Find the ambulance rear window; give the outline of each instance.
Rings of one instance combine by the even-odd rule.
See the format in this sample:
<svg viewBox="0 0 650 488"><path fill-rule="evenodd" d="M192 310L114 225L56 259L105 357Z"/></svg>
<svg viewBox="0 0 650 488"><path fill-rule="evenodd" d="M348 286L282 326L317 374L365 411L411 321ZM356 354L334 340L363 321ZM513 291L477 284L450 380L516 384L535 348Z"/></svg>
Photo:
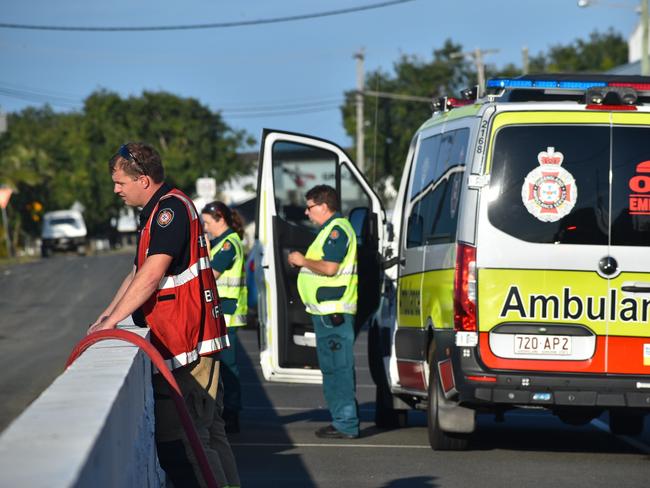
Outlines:
<svg viewBox="0 0 650 488"><path fill-rule="evenodd" d="M529 242L577 244L646 246L650 244L650 129L645 127L574 126L570 125L506 126L498 132L495 141L488 197L488 217L491 224L509 235ZM611 153L612 185L610 190L610 151ZM648 160L646 167L640 164Z"/></svg>

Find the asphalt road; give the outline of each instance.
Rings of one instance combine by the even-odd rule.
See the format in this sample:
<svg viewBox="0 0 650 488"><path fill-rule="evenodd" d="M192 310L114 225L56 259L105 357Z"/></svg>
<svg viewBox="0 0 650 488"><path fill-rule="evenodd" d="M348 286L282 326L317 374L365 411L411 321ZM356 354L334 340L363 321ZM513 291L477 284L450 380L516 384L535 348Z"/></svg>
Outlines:
<svg viewBox="0 0 650 488"><path fill-rule="evenodd" d="M410 412L408 428L381 431L373 426L374 389L366 364L366 336L363 332L356 343L357 394L362 420L361 439L324 441L315 437L313 431L329 422L320 386L265 383L260 373L256 330L246 329L239 332L243 350L239 359L242 374L244 410L241 415L242 433L230 436L244 487L415 487L559 487L646 487L650 478L650 418L643 436L631 438L610 435L602 419L582 427L568 426L542 411L516 411L507 415L504 423L496 423L491 416L479 416L477 430L466 452L433 452L428 445L424 412ZM59 374L72 347L84 334L86 326L101 311L128 270L132 259L130 254L111 254L91 257L61 256L29 264L0 269L0 355L4 359L0 385L0 430L18 414Z"/></svg>
<svg viewBox="0 0 650 488"><path fill-rule="evenodd" d="M83 257L71 255L60 255L20 265L4 266L0 269L0 356L2 360L2 371L0 375L0 432L19 414L63 371L65 362L74 345L83 337L88 326L106 306L132 265L133 256L129 254L111 254Z"/></svg>

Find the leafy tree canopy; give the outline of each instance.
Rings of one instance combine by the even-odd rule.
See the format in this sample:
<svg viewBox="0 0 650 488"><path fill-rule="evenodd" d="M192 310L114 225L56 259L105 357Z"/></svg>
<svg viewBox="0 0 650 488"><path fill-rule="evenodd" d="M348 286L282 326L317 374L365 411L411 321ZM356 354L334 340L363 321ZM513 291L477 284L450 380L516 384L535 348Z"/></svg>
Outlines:
<svg viewBox="0 0 650 488"><path fill-rule="evenodd" d="M197 177L211 176L222 182L253 169L239 162L236 151L239 147L254 142L245 132L231 129L218 113L214 113L194 99L180 97L164 92L144 92L141 96L124 99L112 92L98 90L85 100L83 110L73 113L56 113L50 108L29 108L8 117L9 130L0 138L0 182L12 187L15 191L9 208L12 212L11 220L29 234L37 236L40 228L39 217L44 211L68 208L77 200L85 207L85 218L90 234L99 235L108 233L111 219L117 215L122 203L114 194L107 163L120 145L128 141L144 141L150 143L161 153L168 181L191 194Z"/></svg>
<svg viewBox="0 0 650 488"><path fill-rule="evenodd" d="M366 96L364 113L365 149L366 161L364 167L370 181L381 192L387 179L392 176L395 186L399 181L412 137L419 126L431 116L431 106L427 103ZM442 96L458 97L460 89L476 85L477 81L476 69L471 61L455 53L463 53L463 46L447 39L442 47L434 50L429 61L413 56L402 55L394 65L392 74L380 70L369 72L365 79L366 90L432 98ZM578 39L567 45L554 45L546 52L532 57L529 64L529 72L593 72L604 71L627 62L627 44L621 35L610 30L605 33L592 32L588 40ZM354 138L356 133L355 91L348 91L345 103L341 108L344 126L348 134ZM498 76L518 76L522 74L522 68L511 63L500 68L488 64L485 68L487 78Z"/></svg>

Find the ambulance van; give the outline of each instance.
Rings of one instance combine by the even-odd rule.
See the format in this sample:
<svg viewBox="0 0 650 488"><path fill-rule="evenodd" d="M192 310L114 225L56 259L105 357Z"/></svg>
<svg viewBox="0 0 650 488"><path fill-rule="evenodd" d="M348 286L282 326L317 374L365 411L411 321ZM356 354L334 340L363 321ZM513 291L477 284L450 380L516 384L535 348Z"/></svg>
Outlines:
<svg viewBox="0 0 650 488"><path fill-rule="evenodd" d="M391 221L387 223L381 203L350 159L337 145L312 137L266 130L262 142L257 223L261 362L265 377L270 381L320 382L313 330L296 290L296 271L286 265L286 254L294 249L304 250L314 238L304 215L304 192L316 183L331 183L342 197L344 214L349 217L359 237L360 326L368 322L368 361L377 389L375 422L380 426L403 426L410 408L427 410L429 439L432 449L464 449L475 426L476 412L502 413L516 407L548 409L570 424L585 424L607 411L612 433L633 435L642 431L650 400L650 78L595 75L533 75L512 79L490 79L486 96L476 99L472 90L464 91L464 100L437 99L433 116L421 126L412 139Z"/></svg>

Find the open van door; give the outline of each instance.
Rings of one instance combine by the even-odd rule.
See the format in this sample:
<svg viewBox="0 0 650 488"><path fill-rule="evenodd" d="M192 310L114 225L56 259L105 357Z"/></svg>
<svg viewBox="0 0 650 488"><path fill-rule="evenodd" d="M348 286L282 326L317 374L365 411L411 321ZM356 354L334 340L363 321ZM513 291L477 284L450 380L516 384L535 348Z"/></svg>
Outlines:
<svg viewBox="0 0 650 488"><path fill-rule="evenodd" d="M266 380L306 383L318 383L322 380L316 354L316 342L312 323L298 294L297 281L299 270L288 265L287 256L293 250L305 253L318 231L305 215L305 193L317 184L328 184L337 190L341 204L341 214L349 219L357 235L359 288L356 333L378 306L381 280L380 251L383 240L385 214L380 201L359 170L340 147L325 140L298 134L265 129L262 135L258 175L256 225L255 267L258 296L260 347L260 361Z"/></svg>

